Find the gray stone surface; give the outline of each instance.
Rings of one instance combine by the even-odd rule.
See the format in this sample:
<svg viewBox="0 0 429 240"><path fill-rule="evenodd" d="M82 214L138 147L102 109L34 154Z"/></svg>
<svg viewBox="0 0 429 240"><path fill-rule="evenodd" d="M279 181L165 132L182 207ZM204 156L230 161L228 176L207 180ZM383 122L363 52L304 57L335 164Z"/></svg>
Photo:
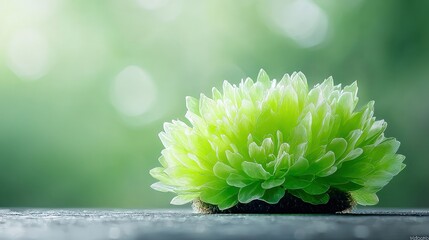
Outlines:
<svg viewBox="0 0 429 240"><path fill-rule="evenodd" d="M325 215L303 215L299 214L287 215L206 215L196 214L186 210L130 210L72 209L0 209L0 239L134 239L274 239L409 239L413 236L429 236L429 210L390 210L386 209L362 210L347 214Z"/></svg>

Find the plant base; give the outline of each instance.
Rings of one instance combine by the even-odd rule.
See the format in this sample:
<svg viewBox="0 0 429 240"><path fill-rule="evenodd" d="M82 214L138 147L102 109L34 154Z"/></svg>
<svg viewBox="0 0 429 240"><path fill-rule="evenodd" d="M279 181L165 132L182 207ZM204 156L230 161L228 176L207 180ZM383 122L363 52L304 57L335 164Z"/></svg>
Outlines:
<svg viewBox="0 0 429 240"><path fill-rule="evenodd" d="M307 203L296 197L286 192L285 196L276 204L270 204L260 200L254 200L247 204L239 203L233 207L225 210L220 210L217 206L203 202L198 199L194 199L192 207L196 212L209 214L224 213L230 214L239 213L267 214L280 213L329 213L346 212L352 209L356 205L350 194L339 190L331 189L328 193L330 198L329 202L325 204L315 205Z"/></svg>

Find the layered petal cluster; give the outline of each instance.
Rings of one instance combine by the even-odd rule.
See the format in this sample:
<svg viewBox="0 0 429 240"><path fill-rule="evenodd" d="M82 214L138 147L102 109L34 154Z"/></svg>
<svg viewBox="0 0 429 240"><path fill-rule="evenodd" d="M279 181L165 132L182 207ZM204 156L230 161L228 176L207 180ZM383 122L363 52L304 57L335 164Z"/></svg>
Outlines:
<svg viewBox="0 0 429 240"><path fill-rule="evenodd" d="M203 202L216 205L222 210L230 208L239 203L248 203L253 200L261 200L274 205L287 193L291 194L310 204L326 204L329 200L328 190L333 189L348 192L357 203L363 205L372 205L378 202L376 193L380 190L405 167L403 161L405 157L396 153L400 144L395 138L386 138L383 133L387 126L385 122L374 117L374 102L370 102L358 110L354 110L358 102L356 82L343 88L339 85L334 85L332 77L309 90L305 76L301 72L285 75L280 81L272 80L262 69L255 82L248 78L237 86L224 81L222 92L213 87L211 98L202 94L199 99L191 97L186 98L188 124L181 121L173 121L164 125L164 131L158 134L165 148L159 160L162 166L150 170L151 175L160 181L151 186L156 190L176 193L171 204L183 204L199 198Z"/></svg>

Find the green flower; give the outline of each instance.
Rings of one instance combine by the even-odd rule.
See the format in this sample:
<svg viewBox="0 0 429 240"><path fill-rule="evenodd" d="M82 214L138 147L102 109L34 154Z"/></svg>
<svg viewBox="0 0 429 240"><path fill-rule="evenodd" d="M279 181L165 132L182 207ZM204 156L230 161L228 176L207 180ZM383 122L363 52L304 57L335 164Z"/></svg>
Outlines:
<svg viewBox="0 0 429 240"><path fill-rule="evenodd" d="M249 78L236 86L224 81L222 92L213 87L211 98L201 94L200 99L190 97L186 98L188 124L181 121L173 121L164 125L164 132L158 134L165 148L159 160L162 166L151 170L150 174L160 181L152 185L155 190L177 194L170 203L175 204L184 204L195 199L217 206L221 210L230 208L239 203L248 203L254 200L261 200L275 205L287 192L307 203L316 204L326 204L329 200L328 190L333 189L350 193L353 200L362 205L375 205L378 201L376 193L406 166L402 162L405 157L396 153L400 144L395 138L385 138L383 133L387 125L383 120L376 120L373 115L374 101L370 102L359 110L355 110L358 100L356 82L343 88L339 85L334 85L333 78L329 78L309 91L305 76L301 73L286 74L280 81L270 80L267 74L261 70L255 83Z"/></svg>

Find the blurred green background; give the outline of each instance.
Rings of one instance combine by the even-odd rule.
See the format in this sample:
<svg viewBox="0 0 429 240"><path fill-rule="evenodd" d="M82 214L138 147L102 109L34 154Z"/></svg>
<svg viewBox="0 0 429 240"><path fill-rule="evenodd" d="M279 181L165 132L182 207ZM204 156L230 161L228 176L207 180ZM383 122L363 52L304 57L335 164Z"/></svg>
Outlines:
<svg viewBox="0 0 429 240"><path fill-rule="evenodd" d="M264 68L271 77L279 79L283 74L301 70L305 73L311 86L332 75L336 83L349 84L358 79L361 105L372 99L376 101L376 116L388 122L387 136L395 136L402 142L400 153L406 155L407 168L379 193L381 207L429 207L428 175L429 163L429 93L429 35L428 20L429 1L381 1L359 0L344 1L280 0L259 1L249 0L222 1L174 0L105 0L101 1L67 0L0 0L0 206L45 207L168 207L172 195L157 192L148 187L155 181L148 174L149 169L159 165L157 160L162 147L157 135L162 129L163 122L178 118L184 119L186 95L198 96L200 92L209 93L213 86L219 87L224 79L237 83L246 76L255 78L260 68Z"/></svg>

